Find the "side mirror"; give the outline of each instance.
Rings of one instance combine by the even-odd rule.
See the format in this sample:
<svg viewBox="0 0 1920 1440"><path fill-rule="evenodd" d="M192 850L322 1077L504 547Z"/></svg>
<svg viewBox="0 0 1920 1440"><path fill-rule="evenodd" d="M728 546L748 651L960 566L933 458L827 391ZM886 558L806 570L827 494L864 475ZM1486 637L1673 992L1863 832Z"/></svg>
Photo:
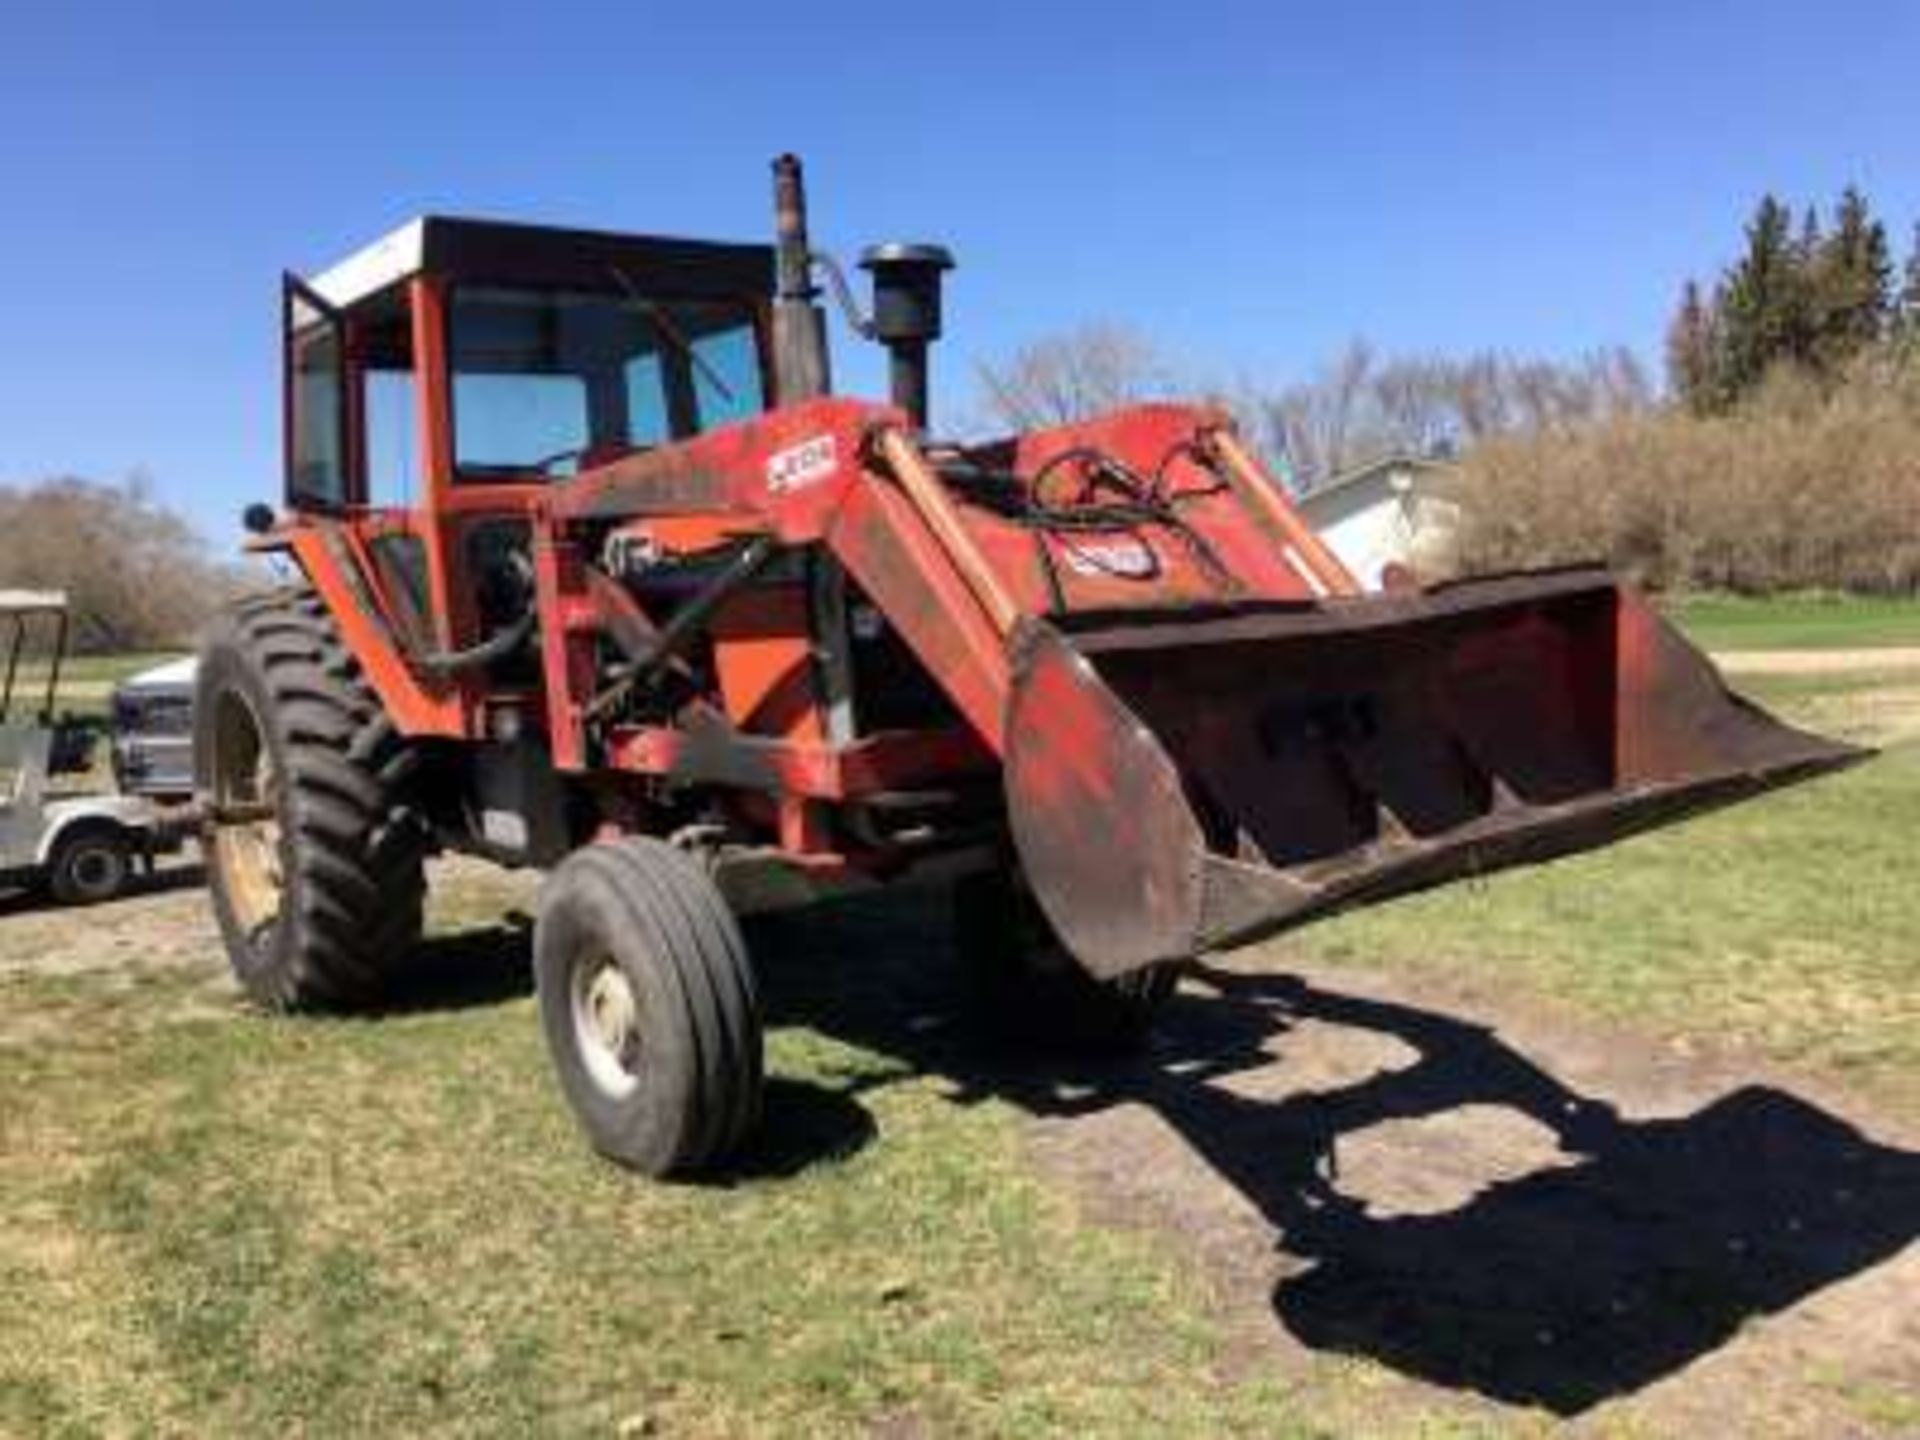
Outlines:
<svg viewBox="0 0 1920 1440"><path fill-rule="evenodd" d="M242 513L241 522L245 530L254 535L265 535L274 528L276 521L276 511L270 506L260 502L254 502L246 507Z"/></svg>

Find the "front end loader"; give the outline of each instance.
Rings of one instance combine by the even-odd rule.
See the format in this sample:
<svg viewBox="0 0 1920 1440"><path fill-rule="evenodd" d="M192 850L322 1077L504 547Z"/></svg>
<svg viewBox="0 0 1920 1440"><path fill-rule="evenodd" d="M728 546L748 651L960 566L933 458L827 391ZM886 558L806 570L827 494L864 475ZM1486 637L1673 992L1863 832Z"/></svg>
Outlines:
<svg viewBox="0 0 1920 1440"><path fill-rule="evenodd" d="M940 334L944 250L911 244L867 251L873 302L864 314L836 265L810 248L798 163L775 163L776 241L746 246L427 217L285 293L287 490L282 507L251 511L252 548L278 557L289 583L234 606L208 634L198 674L196 760L214 903L238 977L262 1004L285 1009L375 1004L419 936L427 856L448 848L548 870L533 940L541 1018L565 1092L597 1149L651 1175L701 1170L740 1145L756 1122L761 1073L760 1015L734 907L755 875L802 896L944 869L966 874L960 920L986 961L1039 977L1112 1035L1135 1033L1192 956L1417 888L1567 853L1848 764L1863 752L1787 727L1727 690L1709 663L1641 599L1596 568L1557 569L1364 595L1216 408L1156 403L1002 440L944 440L928 427L928 347ZM888 348L893 388L885 404L831 393L822 278L856 331Z"/></svg>

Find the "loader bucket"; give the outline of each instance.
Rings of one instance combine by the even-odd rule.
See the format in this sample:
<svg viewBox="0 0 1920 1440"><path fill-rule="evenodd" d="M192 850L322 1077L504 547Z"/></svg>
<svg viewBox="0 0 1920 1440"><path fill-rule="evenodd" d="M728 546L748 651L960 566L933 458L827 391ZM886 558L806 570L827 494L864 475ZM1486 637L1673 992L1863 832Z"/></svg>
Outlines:
<svg viewBox="0 0 1920 1440"><path fill-rule="evenodd" d="M1853 763L1872 753L1791 728L1726 689L1708 660L1604 570L1584 568L1474 580L1402 595L1145 612L1074 614L1023 623L1015 635L1005 768L1010 823L1031 888L1067 947L1090 972L1103 977L1253 939L1319 915L1447 881L1602 845L1629 833Z"/></svg>

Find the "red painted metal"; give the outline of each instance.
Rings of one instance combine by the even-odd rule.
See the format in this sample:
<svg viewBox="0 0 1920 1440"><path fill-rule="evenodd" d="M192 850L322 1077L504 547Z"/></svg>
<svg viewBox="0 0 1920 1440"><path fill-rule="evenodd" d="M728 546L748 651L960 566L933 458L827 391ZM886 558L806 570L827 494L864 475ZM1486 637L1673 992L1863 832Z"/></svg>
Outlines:
<svg viewBox="0 0 1920 1440"><path fill-rule="evenodd" d="M405 662L400 642L387 615L380 609L371 584L347 538L354 533L353 525L329 520L306 520L285 528L280 539L331 610L346 641L397 727L414 736L465 738L469 733L466 710L456 688L419 674Z"/></svg>

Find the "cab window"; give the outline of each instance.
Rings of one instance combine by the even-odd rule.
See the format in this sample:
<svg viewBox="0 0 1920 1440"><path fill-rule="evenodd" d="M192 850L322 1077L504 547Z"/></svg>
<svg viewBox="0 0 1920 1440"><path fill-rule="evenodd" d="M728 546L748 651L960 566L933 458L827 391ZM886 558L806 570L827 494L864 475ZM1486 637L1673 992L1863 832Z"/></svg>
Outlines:
<svg viewBox="0 0 1920 1440"><path fill-rule="evenodd" d="M283 307L286 378L286 492L292 507L338 508L347 500L344 325L338 313L290 276L284 288Z"/></svg>
<svg viewBox="0 0 1920 1440"><path fill-rule="evenodd" d="M765 407L755 309L744 301L656 301L634 296L463 285L455 291L450 308L449 346L456 467L465 478L572 474L585 466L692 435L757 413Z"/></svg>

